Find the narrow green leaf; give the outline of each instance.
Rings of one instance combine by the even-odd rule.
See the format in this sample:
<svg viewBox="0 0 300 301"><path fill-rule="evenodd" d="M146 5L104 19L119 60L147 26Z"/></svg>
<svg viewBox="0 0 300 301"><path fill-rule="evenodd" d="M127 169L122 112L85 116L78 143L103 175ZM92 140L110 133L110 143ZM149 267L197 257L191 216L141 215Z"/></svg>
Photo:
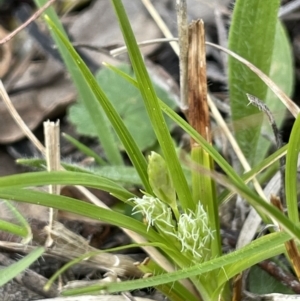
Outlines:
<svg viewBox="0 0 300 301"><path fill-rule="evenodd" d="M22 259L6 268L0 270L0 286L2 286L6 283L11 280L27 268L36 260L43 254L45 248L39 247L26 256Z"/></svg>
<svg viewBox="0 0 300 301"><path fill-rule="evenodd" d="M192 178L193 196L195 202L200 202L203 206L208 215L208 218L213 235L214 239L212 239L210 248L212 251L211 255L213 259L214 258L222 254L221 246L220 225L219 220L218 205L216 193L216 189L214 180L210 177L201 173L201 172L194 170L192 173ZM199 147L192 149L191 157L194 163L204 167L208 169L208 170L212 170L213 166L214 166L213 161L209 153L204 150L200 145Z"/></svg>
<svg viewBox="0 0 300 301"><path fill-rule="evenodd" d="M287 153L286 160L285 182L286 196L286 200L288 212L289 219L296 224L299 224L298 204L297 193L297 184L298 180L297 175L298 166L297 165L300 148L300 117L299 114L294 124L290 135Z"/></svg>
<svg viewBox="0 0 300 301"><path fill-rule="evenodd" d="M114 195L121 200L126 201L131 198L136 196L121 186L112 181L102 177L85 173L72 172L64 171L58 171L56 172L37 172L0 177L0 189L4 188L19 187L26 187L44 185L52 184L71 185L80 185L94 188L103 190L108 192Z"/></svg>
<svg viewBox="0 0 300 301"><path fill-rule="evenodd" d="M95 160L100 166L103 165L107 165L107 163L96 153L91 149L80 142L74 138L69 135L65 133L64 132L63 137L72 144L79 150L86 155L95 159Z"/></svg>
<svg viewBox="0 0 300 301"><path fill-rule="evenodd" d="M17 222L18 222L20 226L17 226L12 224L6 222L6 226L9 226L9 224L10 224L10 229L12 231L18 231L13 233L15 234L24 237L23 243L25 244L31 241L32 237L32 234L31 227L28 222L23 216L11 202L6 200L2 200L3 203L7 206L9 210L15 218ZM2 221L2 225L4 225L3 222L5 221ZM9 230L9 229L6 229L6 231ZM19 232L19 234L16 233Z"/></svg>
<svg viewBox="0 0 300 301"><path fill-rule="evenodd" d="M163 293L169 300L176 301L187 301L185 300L194 301L199 301L198 297L194 295L191 291L182 284L180 282L176 281L177 282L169 283L160 286L156 286L156 290L157 289ZM142 264L138 266L140 270L144 273L149 273L153 275L159 275L164 273L165 271L156 263L152 260L151 260L145 265Z"/></svg>
<svg viewBox="0 0 300 301"><path fill-rule="evenodd" d="M133 196L127 191L125 189L106 179L92 175L82 173L66 172L36 172L32 173L3 177L5 178L0 178L0 197L14 200L14 197L17 197L19 201L25 201L25 192L29 195L29 191L23 189L23 196L20 190L18 196L18 193L8 195L4 193L5 187L21 187L37 185L56 184L85 185L89 187L93 187L109 191L120 199L124 201ZM267 203L263 199L258 196L239 179L239 181L235 181L231 183L228 180L229 187L238 193L260 212L274 218L281 225L283 229L293 237L300 241L300 228L288 219L275 207ZM57 205L46 205L41 202L39 203L41 204L59 209L63 209L59 207L54 207ZM18 188L11 188L10 194L11 193ZM67 207L62 210L71 211ZM31 202L30 198L26 198L26 201ZM51 194L49 198L55 198ZM30 193L34 193L32 190Z"/></svg>
<svg viewBox="0 0 300 301"><path fill-rule="evenodd" d="M24 237L24 238L27 237L28 233L27 229L24 227L8 222L9 221L0 220L0 230L6 232L19 236Z"/></svg>
<svg viewBox="0 0 300 301"><path fill-rule="evenodd" d="M254 0L250 1L246 0L236 0L230 28L229 37L229 48L252 63L267 75L269 75L270 71L275 38L278 8L280 4L280 0L266 1ZM247 106L248 101L245 93L250 93L263 100L267 97L267 86L253 73L246 66L229 56L229 79L230 101L233 121L238 120L260 112L253 106ZM251 166L258 162L253 161L256 158L263 159L260 154L256 154L258 140L261 133L261 128L263 115L260 114L255 117L255 127L235 128L237 140L243 152L250 163Z"/></svg>
<svg viewBox="0 0 300 301"><path fill-rule="evenodd" d="M258 262L279 254L284 251L284 247L282 244L290 238L287 234L283 233L277 232L258 239L243 248L228 254L195 266L174 272L160 275L138 280L119 283L112 283L105 286L95 285L94 288L104 288L110 293L143 288L147 287L160 285L183 279L201 275L208 272L218 269L222 270L226 265L238 265L241 259L251 258L256 253L257 255L251 261L251 266ZM266 249L266 253L262 251ZM231 274L229 278L233 276Z"/></svg>
<svg viewBox="0 0 300 301"><path fill-rule="evenodd" d="M46 207L50 207L84 216L95 220L99 220L124 228L131 230L140 234L150 241L161 243L165 245L167 244L158 233L151 229L148 230L145 224L132 218L108 209L101 208L91 204L64 196L47 194L43 192L17 188L0 188L0 198L10 199L15 201L41 205Z"/></svg>
<svg viewBox="0 0 300 301"><path fill-rule="evenodd" d="M254 167L249 171L241 176L241 180L242 179L244 183L247 183L252 179L258 174L265 170L268 167L273 164L277 161L283 156L284 156L287 150L288 146L288 144L287 144L262 161L257 165ZM230 198L234 193L227 190L224 190L218 197L218 203L221 204Z"/></svg>
<svg viewBox="0 0 300 301"><path fill-rule="evenodd" d="M154 88L147 71L132 30L124 8L120 0L112 0L113 5L119 22L128 51L129 56L137 79L138 85L154 131L161 148L172 178L178 197L183 209L194 208L194 204L192 198L187 182L180 164L169 132L164 118L161 111Z"/></svg>
<svg viewBox="0 0 300 301"><path fill-rule="evenodd" d="M46 12L56 30L51 31L52 36L68 69L79 94L81 100L84 104L90 115L91 120L97 130L99 140L105 152L108 161L117 165L122 165L123 161L120 153L114 142L113 136L112 136L102 108L99 104L95 95L95 91L90 87L93 76L90 72L90 77L88 77L83 73L81 68L76 68L74 62L74 55L73 58L71 52L61 40L57 34L57 31L66 41L67 37L57 16L54 9L50 7ZM36 4L40 7L48 1L45 0L35 0ZM80 63L85 65L82 59ZM72 47L69 42L69 47Z"/></svg>

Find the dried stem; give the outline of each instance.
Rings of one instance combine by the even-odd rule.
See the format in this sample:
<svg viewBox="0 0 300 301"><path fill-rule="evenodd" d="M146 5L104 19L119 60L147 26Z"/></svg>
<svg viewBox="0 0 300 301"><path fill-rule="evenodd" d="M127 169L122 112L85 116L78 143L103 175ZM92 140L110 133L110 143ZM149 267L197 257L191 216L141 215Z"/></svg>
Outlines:
<svg viewBox="0 0 300 301"><path fill-rule="evenodd" d="M180 77L180 97L181 109L184 113L188 111L188 82L187 84L188 78L188 48L189 40L188 33L187 10L186 0L177 0L177 15L178 31L179 53Z"/></svg>
<svg viewBox="0 0 300 301"><path fill-rule="evenodd" d="M45 10L53 4L56 0L49 0L47 3L38 10L24 23L17 28L11 33L4 38L0 40L0 45L1 45L9 41L10 40L17 34L21 31L32 22L38 18Z"/></svg>
<svg viewBox="0 0 300 301"><path fill-rule="evenodd" d="M60 170L60 134L59 119L56 123L48 121L44 122L44 132L46 151L47 170L50 172L52 171L56 171ZM53 222L57 220L57 209L49 208L49 226L51 230L53 226ZM49 185L49 193L59 195L60 193L60 185ZM50 231L46 241L45 247L51 247L53 243L53 239L51 237Z"/></svg>
<svg viewBox="0 0 300 301"><path fill-rule="evenodd" d="M288 287L292 289L295 293L299 294L300 292L300 284L295 276L289 273L281 268L272 261L270 260L261 261L258 265L264 270L283 284Z"/></svg>
<svg viewBox="0 0 300 301"><path fill-rule="evenodd" d="M210 119L207 98L207 88L206 65L205 38L204 25L202 20L194 21L190 26L189 42L188 63L188 76L189 108L188 117L190 125L202 135L207 141L211 142L210 123ZM196 142L192 141L192 145Z"/></svg>
<svg viewBox="0 0 300 301"><path fill-rule="evenodd" d="M169 29L156 10L152 3L148 0L142 0L143 3L146 8L166 38L173 38L173 36ZM177 43L170 43L170 44L174 51L178 56L179 53L179 48Z"/></svg>
<svg viewBox="0 0 300 301"><path fill-rule="evenodd" d="M35 136L25 123L14 107L7 93L1 80L0 81L0 96L6 105L9 111L9 112L13 118L19 126L21 130L24 134L35 146L45 157L46 152L44 147L40 142Z"/></svg>

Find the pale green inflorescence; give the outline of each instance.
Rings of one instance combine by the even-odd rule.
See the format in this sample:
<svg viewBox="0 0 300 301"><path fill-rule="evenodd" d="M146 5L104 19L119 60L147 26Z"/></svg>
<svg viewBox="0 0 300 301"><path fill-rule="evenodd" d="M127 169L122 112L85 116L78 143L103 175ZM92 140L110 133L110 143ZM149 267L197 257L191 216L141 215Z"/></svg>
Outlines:
<svg viewBox="0 0 300 301"><path fill-rule="evenodd" d="M170 207L159 199L152 196L144 195L143 198L134 198L136 205L133 209L134 214L140 213L145 216L148 224L148 231L151 226L156 226L157 229L164 233L174 235L174 224L172 216L172 211Z"/></svg>
<svg viewBox="0 0 300 301"><path fill-rule="evenodd" d="M180 216L176 227L171 208L164 202L158 198L151 196L145 195L141 198L134 198L136 206L133 208L134 214L140 213L145 216L148 224L148 230L153 225L160 232L171 236L179 242L181 246L181 252L191 257L195 260L203 262L210 257L210 249L211 241L213 238L213 233L209 225L209 222L207 214L201 203L199 201L196 212L183 213Z"/></svg>
<svg viewBox="0 0 300 301"><path fill-rule="evenodd" d="M207 214L201 203L199 202L197 207L196 212L192 212L186 213L181 214L178 222L177 237L183 247L181 251L192 255L194 259L204 261L210 257L210 250L211 240L214 238L213 233L209 225L209 222Z"/></svg>

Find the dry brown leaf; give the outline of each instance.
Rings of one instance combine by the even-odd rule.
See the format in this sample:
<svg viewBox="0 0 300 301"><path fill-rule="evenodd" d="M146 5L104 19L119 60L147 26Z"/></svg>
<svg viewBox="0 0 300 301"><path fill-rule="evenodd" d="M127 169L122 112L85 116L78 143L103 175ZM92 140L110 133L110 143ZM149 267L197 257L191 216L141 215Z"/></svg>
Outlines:
<svg viewBox="0 0 300 301"><path fill-rule="evenodd" d="M51 58L50 57L46 60L41 62L33 62L25 72L18 82L14 85L14 89L19 89L23 87L24 91L12 95L11 98L14 106L30 129L33 130L44 120L60 114L71 103L76 99L76 91L71 81L63 70L62 66ZM24 135L10 115L4 103L0 100L0 126L1 130L0 135L0 143L4 144L14 142L24 137ZM28 89L28 87L33 87L32 89Z"/></svg>
<svg viewBox="0 0 300 301"><path fill-rule="evenodd" d="M94 3L87 9L75 17L69 29L71 35L76 43L100 46L106 47L104 46L115 44L124 44L121 32L114 12L110 1L94 1ZM149 15L140 1L135 1L127 0L123 2L137 40L138 41L153 39L161 37L161 33L156 25ZM100 64L103 60L107 60L107 56L86 50L83 50ZM158 46L156 45L152 45L143 48L143 53L146 54L152 51Z"/></svg>

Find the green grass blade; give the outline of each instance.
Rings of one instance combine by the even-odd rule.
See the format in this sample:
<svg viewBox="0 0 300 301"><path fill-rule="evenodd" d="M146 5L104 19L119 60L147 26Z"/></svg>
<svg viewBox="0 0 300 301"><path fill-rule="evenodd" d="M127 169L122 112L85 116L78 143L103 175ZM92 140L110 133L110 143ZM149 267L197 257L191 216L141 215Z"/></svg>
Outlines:
<svg viewBox="0 0 300 301"><path fill-rule="evenodd" d="M134 72L137 79L139 89L143 98L152 126L163 153L166 163L171 174L172 180L177 192L179 200L184 210L195 207L194 205L189 188L181 167L169 132L164 118L161 111L154 88L147 71L142 57L138 47L132 30L124 8L120 0L112 0L113 5L120 25Z"/></svg>
<svg viewBox="0 0 300 301"><path fill-rule="evenodd" d="M22 226L17 225L3 220L0 220L0 230L6 232L22 237L24 237L24 238L28 236L28 232L26 228Z"/></svg>
<svg viewBox="0 0 300 301"><path fill-rule="evenodd" d="M19 227L15 225L13 226L16 226L10 229L13 230L18 230L20 234L14 233L23 237L24 237L24 240L22 241L24 244L30 242L32 238L32 234L31 227L28 222L23 216L11 202L6 200L2 200L2 201L6 206L18 222L20 226ZM11 224L11 228L13 225L14 224ZM21 235L23 234L23 231L25 235ZM19 229L15 228L18 227ZM5 225L8 226L8 225L9 224Z"/></svg>
<svg viewBox="0 0 300 301"><path fill-rule="evenodd" d="M69 135L65 133L64 132L63 137L73 145L79 150L83 153L89 157L92 157L100 166L105 165L107 165L107 163L95 152L91 149L80 142L74 138Z"/></svg>
<svg viewBox="0 0 300 301"><path fill-rule="evenodd" d="M196 170L192 170L192 182L194 202L195 201L199 200L204 207L208 215L208 218L213 235L214 239L213 237L210 247L212 251L211 254L212 258L222 255L221 245L220 226L218 208L218 204L217 200L215 182L211 177L207 176ZM193 148L191 154L191 158L193 163L198 164L212 171L214 165L213 161L209 153L204 150L201 146Z"/></svg>
<svg viewBox="0 0 300 301"><path fill-rule="evenodd" d="M138 233L150 241L161 243L165 245L167 244L158 233L151 229L148 230L146 225L141 222L117 212L110 210L98 207L94 205L68 197L57 195L52 195L44 192L28 190L17 188L0 188L0 198L10 199L15 201L41 205L46 207L50 207L84 216L96 220L100 220L115 225L119 227L128 229Z"/></svg>
<svg viewBox="0 0 300 301"><path fill-rule="evenodd" d="M297 185L298 179L297 174L297 167L298 157L300 149L300 117L299 114L293 126L289 140L288 148L287 152L286 161L285 182L286 196L286 202L288 211L288 215L291 221L295 223L295 224L299 224L298 204L297 193Z"/></svg>
<svg viewBox="0 0 300 301"><path fill-rule="evenodd" d="M284 156L287 150L288 146L289 145L285 145L274 153L265 159L246 173L241 176L241 180L242 179L244 183L247 183L253 179L256 175L260 173L266 168L278 161L280 157ZM225 190L219 195L218 199L218 203L221 204L230 198L233 194L234 193L227 190Z"/></svg>
<svg viewBox="0 0 300 301"><path fill-rule="evenodd" d="M0 286L2 286L6 283L11 280L27 268L36 260L43 254L45 248L39 247L26 256L22 259L6 268L0 270Z"/></svg>
<svg viewBox="0 0 300 301"><path fill-rule="evenodd" d="M74 58L71 57L70 49L66 48L57 34L58 31L66 40L67 37L57 16L53 8L50 8L45 11L55 26L57 32L51 31L52 36L68 69L82 101L90 115L91 120L97 130L98 136L107 158L110 163L117 165L122 165L123 161L120 153L115 143L108 124L104 115L103 109L99 105L94 92L91 88L89 83L90 79L86 77L80 68L76 68L74 62ZM45 4L46 0L36 0L37 5L40 7ZM91 74L90 77L94 77ZM83 60L81 63L84 64Z"/></svg>
<svg viewBox="0 0 300 301"><path fill-rule="evenodd" d="M160 275L138 280L119 283L111 283L104 287L110 293L143 288L160 285L187 278L190 278L194 276L198 276L216 269L221 269L220 271L229 264L234 265L234 264L238 265L241 260L245 260L246 258L250 258L253 260L249 264L253 265L258 262L279 254L284 251L284 247L282 244L290 238L287 234L277 232L258 239L243 248L225 255L198 265L193 266L186 269L166 274ZM95 285L94 288L103 288L103 286Z"/></svg>
<svg viewBox="0 0 300 301"><path fill-rule="evenodd" d="M169 283L159 286L155 287L160 291L166 296L167 296L169 300L176 301L187 301L185 300L194 301L200 300L194 295L186 288L179 282L172 282L174 283ZM87 294L92 294L95 292L99 291L98 287L95 287L92 285L80 288L65 290L62 293L63 296L71 296ZM153 275L157 275L161 274L165 272L161 267L154 262L150 261L145 265L139 265L139 267L143 273L150 273ZM79 258L74 260L67 264L68 266L75 262L79 262L79 259L83 260L88 254L81 256L83 259ZM115 248L110 250L115 250L115 251L124 249L124 247L120 248ZM135 245L129 245L128 247L132 247ZM99 255L100 251L92 253L98 253ZM148 244L151 245L156 245L154 244ZM108 250L104 250L107 252ZM64 269L64 267L60 270Z"/></svg>
<svg viewBox="0 0 300 301"><path fill-rule="evenodd" d="M102 177L85 173L72 172L64 171L58 171L56 172L37 172L22 174L8 176L0 178L0 189L4 188L19 187L23 187L38 186L50 184L73 185L80 185L94 188L103 190L108 192L114 195L121 200L126 202L130 198L136 196L121 186L112 181Z"/></svg>
<svg viewBox="0 0 300 301"><path fill-rule="evenodd" d="M156 290L157 289L163 293L169 300L176 301L187 301L185 300L194 301L198 301L199 299L187 288L182 284L179 282L174 282L172 283L168 283L160 286L156 286ZM144 264L138 266L140 270L144 273L149 273L153 275L153 276L158 275L165 273L165 271L157 264L154 261L150 260L146 265L142 265Z"/></svg>
<svg viewBox="0 0 300 301"><path fill-rule="evenodd" d="M236 0L230 28L229 37L229 48L252 63L267 75L270 75L270 70L275 37L278 9L280 4L280 0L269 1L251 0L253 1L243 0ZM229 79L230 101L232 113L232 117L234 121L259 112L254 106L247 106L248 101L245 93L250 93L263 100L267 97L267 86L254 74L245 66L230 56L229 56ZM237 140L242 150L249 162L251 166L256 164L253 159L257 158L262 159L261 154L256 154L258 140L260 135L263 115L260 113L260 117L256 117L256 126L251 128L239 129L236 133Z"/></svg>

